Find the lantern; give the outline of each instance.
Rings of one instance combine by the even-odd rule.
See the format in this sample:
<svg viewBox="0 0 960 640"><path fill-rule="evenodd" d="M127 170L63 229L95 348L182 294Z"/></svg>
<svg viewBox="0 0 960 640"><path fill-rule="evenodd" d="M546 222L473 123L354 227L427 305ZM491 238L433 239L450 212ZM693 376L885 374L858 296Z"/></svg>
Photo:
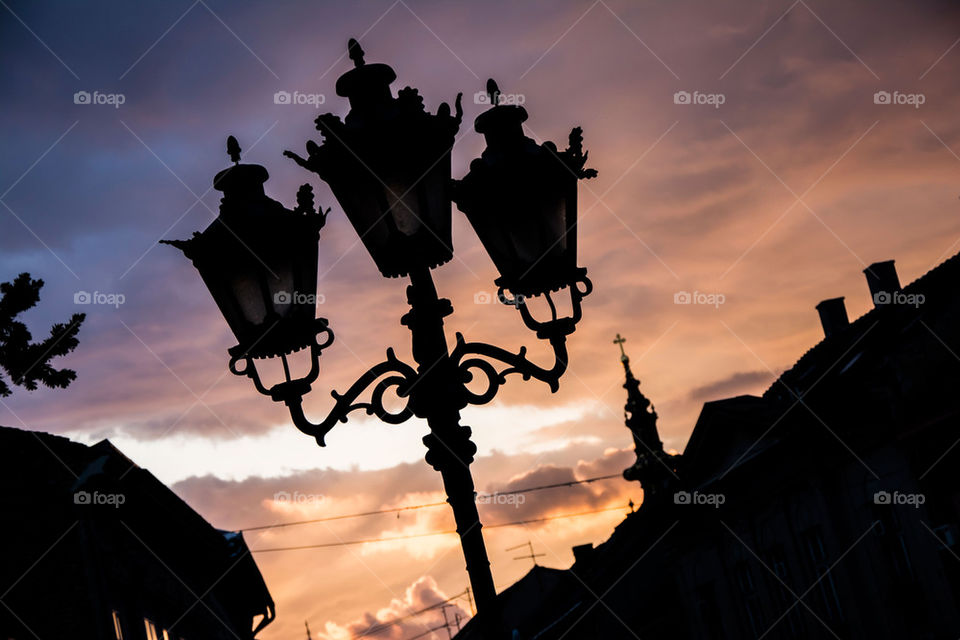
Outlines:
<svg viewBox="0 0 960 640"><path fill-rule="evenodd" d="M496 284L514 294L533 296L550 292L572 284L582 277L583 271L577 267L577 180L596 176L596 170L583 168L588 156L582 150L582 131L578 127L571 131L568 150L558 151L554 142L539 144L523 134L522 124L528 116L524 107L514 104L500 104L500 92L495 82L491 79L486 87L493 107L476 117L474 130L484 135L487 145L482 155L471 163L469 172L456 186L453 198L460 210L465 214L500 273Z"/></svg>
<svg viewBox="0 0 960 640"><path fill-rule="evenodd" d="M269 176L266 169L260 165L239 164L240 147L232 135L228 140L228 151L235 164L217 174L213 186L223 193L218 217L202 232L185 241L162 241L182 250L196 267L238 342L230 351L231 355L257 358L284 355L311 345L317 332L316 301L319 232L324 223L325 214L314 211L312 189L308 184L299 188L297 209L291 210L265 195L263 185Z"/></svg>
<svg viewBox="0 0 960 640"><path fill-rule="evenodd" d="M394 98L389 85L397 78L394 69L384 64L366 64L359 43L351 38L347 50L356 67L339 77L336 86L337 95L349 98L351 109L343 121L333 114L323 114L316 119L316 126L324 138L323 145L307 142L307 159L287 150L284 154L317 174L328 184L382 274L387 277L402 276L419 267L433 268L450 260L452 256L450 183L451 175L450 151L462 117L461 94L457 96L455 117L446 103L441 104L435 115L426 112L417 90L406 86Z"/></svg>

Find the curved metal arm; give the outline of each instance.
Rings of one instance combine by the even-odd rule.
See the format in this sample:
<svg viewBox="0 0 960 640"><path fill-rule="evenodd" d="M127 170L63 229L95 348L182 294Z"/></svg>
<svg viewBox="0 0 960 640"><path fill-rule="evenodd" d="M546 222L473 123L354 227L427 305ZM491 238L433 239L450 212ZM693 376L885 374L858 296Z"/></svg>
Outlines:
<svg viewBox="0 0 960 640"><path fill-rule="evenodd" d="M410 388L416 378L416 371L395 356L393 349L387 349L387 360L376 365L364 373L345 393L341 394L334 390L330 392L336 402L325 419L319 423L313 423L305 416L302 406L303 393L298 389L292 389L290 393L281 397L274 393L274 400L282 400L288 406L293 423L301 432L314 437L320 446L325 446L325 435L339 422L346 422L349 413L362 409L369 415L375 415L381 420L390 424L399 424L412 417L413 413L408 404L395 413L390 411L383 405L383 399L387 391L392 387L396 388L395 394L402 398L408 398ZM370 402L357 402L358 399L371 384L373 386Z"/></svg>
<svg viewBox="0 0 960 640"><path fill-rule="evenodd" d="M261 394L270 396L274 401L286 404L296 427L304 433L314 437L320 446L325 446L324 438L337 422L346 422L348 413L362 409L369 415L375 415L383 421L392 424L402 423L414 415L408 405L396 413L387 410L382 401L387 391L394 386L399 397L406 398L417 374L413 368L398 359L392 349L387 349L387 359L369 369L343 394L331 390L335 404L326 418L318 424L312 423L303 413L302 398L311 390L311 385L319 376L319 361L322 350L333 342L333 335L325 319L317 318L317 335L324 335L323 341L314 339L311 349L311 368L303 378L291 378L286 355L281 356L286 380L268 388L262 383L253 358L245 353L233 353L229 364L230 372L251 378L255 387ZM361 394L374 383L370 402L356 402Z"/></svg>
<svg viewBox="0 0 960 640"><path fill-rule="evenodd" d="M451 355L466 383L473 379L472 369L478 369L487 377L487 388L481 393L474 393L464 386L464 394L468 404L480 405L492 401L501 385L505 384L507 374L519 373L525 381L533 378L545 382L554 393L558 390L560 378L566 370L568 360L565 334L556 334L550 337L550 343L554 351L555 363L551 369L546 369L533 363L526 358L526 347L522 347L518 353L513 353L499 347L485 343L465 342L462 334L456 333L457 344ZM463 358L471 354L491 359L509 365L498 372L494 363L478 358Z"/></svg>
<svg viewBox="0 0 960 640"><path fill-rule="evenodd" d="M525 325L536 332L538 338L548 340L554 352L555 362L551 369L546 369L533 363L526 358L526 347L522 347L516 354L496 346L484 343L467 343L461 334L457 333L457 343L451 355L463 379L464 384L463 391L466 404L481 405L491 401L505 382L508 374L519 373L525 381L533 378L545 382L554 394L559 388L559 380L567 368L566 336L572 333L582 317L582 299L592 292L592 284L586 275L586 269L581 268L576 270L569 286L573 314L569 317L560 317L549 292L543 293L551 314L550 320L539 321L532 317L523 296L508 297L501 281L496 281L499 286L498 299L505 304L517 308ZM486 376L488 386L480 393L471 392L466 386L474 377L471 369L477 369ZM498 371L494 364L482 358L498 361L509 366ZM472 353L480 357L464 358Z"/></svg>
<svg viewBox="0 0 960 640"><path fill-rule="evenodd" d="M332 343L333 335L324 318L317 321L317 334L326 336L322 342L315 338L311 347L311 368L304 378L292 379L285 355L281 356L286 380L267 389L261 382L252 357L245 353L231 353L230 369L234 374L250 377L259 392L287 405L294 425L303 433L313 436L320 446L325 446L324 436L339 422L346 422L349 413L361 409L389 424L400 424L415 415L410 403L411 391L420 375L414 368L398 359L392 349L387 349L387 359L366 371L345 393L330 392L336 403L322 423L313 423L303 414L302 399L318 376L320 352ZM567 368L566 336L572 333L582 315L581 300L593 289L585 270L578 270L576 279L569 285L573 308L572 317L559 318L554 304L547 293L547 301L551 311L551 318L545 322L533 319L523 298L507 299L501 287L500 300L518 309L525 324L536 332L539 338L548 340L554 352L555 362L551 369L538 366L527 359L525 346L517 354L487 343L466 342L462 334L456 333L456 346L448 356L460 377L460 408L470 404L479 405L491 402L510 374L519 373L525 381L534 378L547 384L553 393L559 389L559 380ZM407 400L403 408L395 412L389 411L383 404L384 395L392 388L397 396ZM481 393L475 393L466 386L474 377L473 369L485 374L487 385ZM373 384L369 402L358 402L359 397ZM491 360L507 365L500 370ZM244 368L237 367L243 361Z"/></svg>

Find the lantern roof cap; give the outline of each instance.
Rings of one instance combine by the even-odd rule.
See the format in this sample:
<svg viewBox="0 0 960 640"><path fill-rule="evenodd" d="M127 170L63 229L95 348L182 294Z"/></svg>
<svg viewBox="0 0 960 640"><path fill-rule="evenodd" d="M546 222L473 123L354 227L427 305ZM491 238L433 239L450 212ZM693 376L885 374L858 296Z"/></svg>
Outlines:
<svg viewBox="0 0 960 640"><path fill-rule="evenodd" d="M336 94L342 97L348 97L374 92L378 89L388 88L391 83L396 80L396 73L390 66L382 63L366 64L364 57L365 53L356 39L351 38L348 43L348 55L354 62L355 67L339 77L336 83Z"/></svg>
<svg viewBox="0 0 960 640"><path fill-rule="evenodd" d="M268 180L269 175L265 167L259 165L239 163L241 149L235 137L231 135L227 141L227 152L235 164L217 173L213 182L214 188L225 193L247 190L253 187L262 187L262 184Z"/></svg>
<svg viewBox="0 0 960 640"><path fill-rule="evenodd" d="M501 93L497 84L493 79L489 79L487 83L486 92L493 107L477 116L474 125L477 133L484 134L516 128L528 119L528 114L522 106L516 105L503 105L499 104Z"/></svg>

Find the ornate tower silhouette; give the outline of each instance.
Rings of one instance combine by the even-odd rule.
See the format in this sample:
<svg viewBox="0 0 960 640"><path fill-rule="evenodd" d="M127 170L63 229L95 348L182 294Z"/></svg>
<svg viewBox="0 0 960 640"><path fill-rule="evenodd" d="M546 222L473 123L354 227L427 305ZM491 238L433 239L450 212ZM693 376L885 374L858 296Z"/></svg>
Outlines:
<svg viewBox="0 0 960 640"><path fill-rule="evenodd" d="M623 471L624 479L639 481L644 491L644 500L647 501L677 483L677 466L681 456L665 453L657 428L658 416L652 404L639 389L640 381L635 378L630 367L629 359L622 344L627 340L618 334L613 342L619 346L621 351L621 361L624 367L626 380L623 386L627 391L627 400L624 411L625 423L633 435L636 457L635 463Z"/></svg>

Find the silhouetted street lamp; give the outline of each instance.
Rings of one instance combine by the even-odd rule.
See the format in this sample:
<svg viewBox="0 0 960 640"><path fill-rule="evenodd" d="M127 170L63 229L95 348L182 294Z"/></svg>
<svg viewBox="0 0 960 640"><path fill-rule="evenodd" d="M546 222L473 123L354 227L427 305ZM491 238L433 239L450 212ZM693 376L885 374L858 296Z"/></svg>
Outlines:
<svg viewBox="0 0 960 640"><path fill-rule="evenodd" d="M288 405L294 424L323 446L325 434L359 408L393 425L415 416L427 420L431 432L424 439L427 462L440 472L455 519L479 613L490 621L496 595L482 535L470 466L476 452L469 427L460 425L460 410L491 401L510 373L543 381L555 392L567 365L566 339L582 316L581 301L592 289L585 270L576 265L576 183L597 173L586 169L580 128L571 131L569 149L560 152L550 141L539 145L522 133L527 114L521 106L499 104L499 89L491 79L487 87L492 107L476 119L475 128L486 137L487 147L461 182L452 181L450 153L463 114L458 94L453 115L445 102L434 115L426 112L416 88L403 88L395 98L389 87L396 77L389 65L365 63L360 45L352 39L347 49L356 66L337 80L337 94L350 99L351 109L343 121L329 113L315 119L324 143L306 142L307 157L284 153L327 182L382 274L387 277L410 276L407 298L411 308L400 320L411 331L415 368L401 361L388 348L386 360L368 370L343 394L332 392L336 404L322 423L311 423L302 412L302 399L318 376L320 352L334 340L326 319L315 317L317 238L326 216L314 210L310 185L300 187L297 209L289 210L264 195L265 168L238 163L217 175L214 185L224 192L218 219L189 241L171 241L193 261L239 342L231 350L230 371L251 378L259 392ZM451 351L443 327L443 319L454 311L449 300L438 297L430 270L452 259L451 201L465 213L499 271L499 300L518 309L525 324L553 347L556 363L548 370L527 360L525 347L515 354L491 344L468 342L458 333ZM283 361L285 380L267 389L257 373L256 359L276 356ZM303 378L292 378L286 356L309 347L312 367ZM561 317L550 294L569 288L572 315ZM535 319L526 300L538 296L547 300L550 318ZM391 390L407 404L395 412L383 406L384 395ZM486 383L478 393L467 387L478 372ZM227 146L233 160L239 162L239 147L231 136ZM369 387L370 401L358 401Z"/></svg>
<svg viewBox="0 0 960 640"><path fill-rule="evenodd" d="M218 173L214 179L214 187L223 193L219 215L205 231L186 241L161 241L181 249L192 260L238 341L230 351L235 360L241 357L259 358L281 356L309 346L326 326L325 320L315 318L315 300L291 295L295 291L316 291L319 232L325 221L325 214L314 212L312 187L303 184L298 194L298 207L291 211L265 195L263 185L269 176L265 167L239 163L241 149L235 138L229 136L227 148L234 165Z"/></svg>

